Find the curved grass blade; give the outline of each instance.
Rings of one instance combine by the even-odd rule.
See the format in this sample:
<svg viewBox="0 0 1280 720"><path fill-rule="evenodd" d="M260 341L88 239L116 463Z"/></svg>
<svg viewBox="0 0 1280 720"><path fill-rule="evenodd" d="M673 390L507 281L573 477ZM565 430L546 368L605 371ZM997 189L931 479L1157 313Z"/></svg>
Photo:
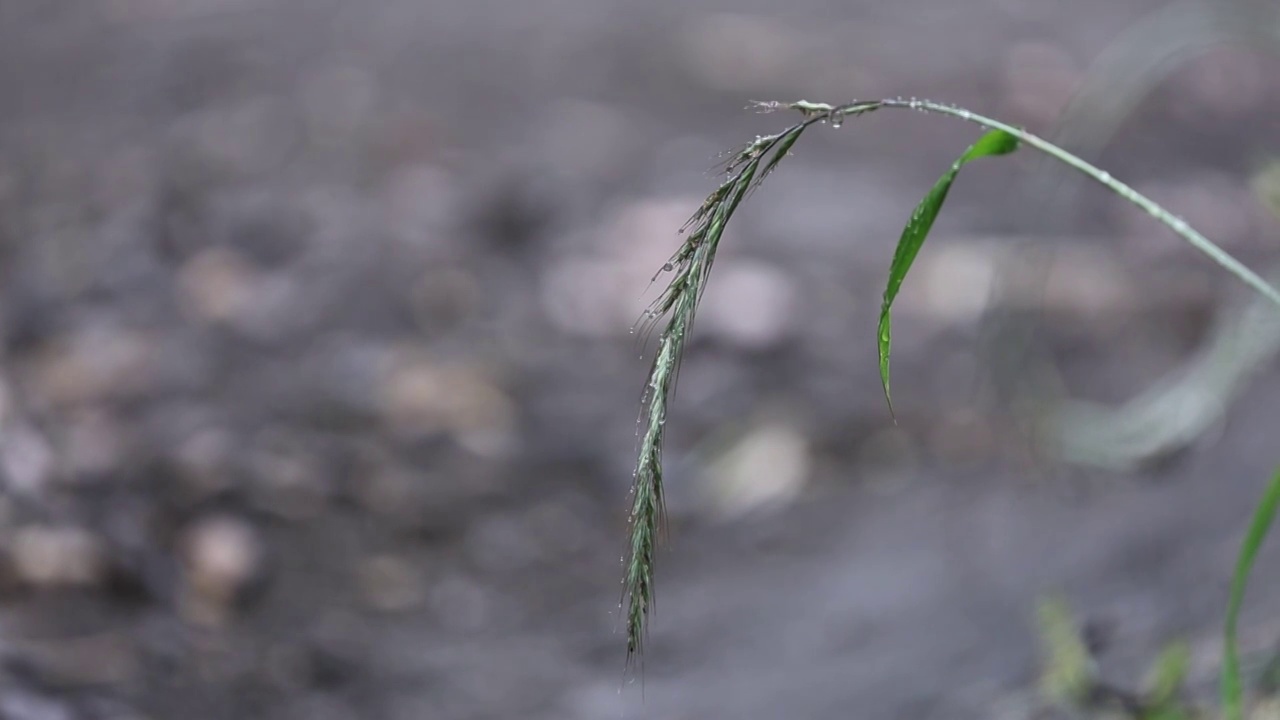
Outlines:
<svg viewBox="0 0 1280 720"><path fill-rule="evenodd" d="M1126 201L1148 213L1158 222L1166 226L1185 241L1275 304L1280 307L1280 291L1188 224L1161 206L1111 175L1056 145L1024 130L965 109L926 100L904 100L900 99L879 101L879 106L914 110L947 115L975 123L992 130L1002 130L1015 136L1023 144L1033 147L1098 182ZM838 107L836 111L843 111L845 107Z"/></svg>
<svg viewBox="0 0 1280 720"><path fill-rule="evenodd" d="M1237 627L1244 594L1254 560L1267 535L1280 503L1280 468L1273 477L1255 511L1240 551L1231 585L1224 632L1224 657L1221 681L1221 698L1225 720L1242 720L1242 683L1240 677L1240 664L1237 640Z"/></svg>
<svg viewBox="0 0 1280 720"><path fill-rule="evenodd" d="M885 396L892 416L893 408L889 388L889 360L891 340L891 326L890 309L905 277L924 242L949 192L951 186L963 165L977 158L1008 154L1017 149L1019 142L1016 136L1002 130L993 130L986 133L960 156L937 182L913 212L903 231L895 251L883 300L878 327L879 366Z"/></svg>

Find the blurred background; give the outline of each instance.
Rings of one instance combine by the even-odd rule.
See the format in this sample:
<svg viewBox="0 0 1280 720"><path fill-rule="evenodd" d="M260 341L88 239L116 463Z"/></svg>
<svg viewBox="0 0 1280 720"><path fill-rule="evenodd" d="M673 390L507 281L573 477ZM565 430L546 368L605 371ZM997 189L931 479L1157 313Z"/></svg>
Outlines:
<svg viewBox="0 0 1280 720"><path fill-rule="evenodd" d="M721 153L791 120L744 110L748 101L916 96L952 102L1049 134L1100 52L1163 3L1146 0L901 0L894 2L671 0L0 0L0 470L0 717L10 720L185 718L524 720L1018 717L1038 672L1032 609L1042 592L1062 591L1089 625L1104 669L1130 684L1165 640L1190 638L1195 672L1211 679L1230 569L1248 512L1277 458L1280 376L1268 364L1224 417L1181 453L1130 472L1088 472L1058 465L1030 447L985 373L994 286L1034 255L1033 343L1072 395L1118 404L1180 366L1202 346L1215 311L1244 297L1237 283L1138 211L1089 186L1064 205L1026 192L1040 167L1030 151L966 168L895 310L895 427L881 397L872 334L892 247L914 204L979 131L947 119L887 111L810 133L731 225L710 282L674 401L666 456L671 534L658 559L658 596L641 681L626 675L618 602L639 399L651 349L628 331L658 290L649 280L679 243L676 231L714 186ZM1096 148L1103 164L1254 266L1274 262L1278 225L1249 182L1277 145L1280 58L1244 45L1186 59ZM1280 580L1265 558L1251 589L1248 636L1275 642Z"/></svg>

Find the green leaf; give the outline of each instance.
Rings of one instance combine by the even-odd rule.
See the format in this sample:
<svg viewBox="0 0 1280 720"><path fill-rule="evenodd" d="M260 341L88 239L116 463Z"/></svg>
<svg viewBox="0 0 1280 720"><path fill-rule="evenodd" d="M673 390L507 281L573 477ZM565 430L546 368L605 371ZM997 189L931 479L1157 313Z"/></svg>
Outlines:
<svg viewBox="0 0 1280 720"><path fill-rule="evenodd" d="M1268 533L1280 502L1280 469L1278 469L1265 492L1255 511L1240 551L1231 585L1224 634L1224 659L1221 680L1221 698L1225 720L1242 720L1242 688L1237 637L1238 620L1248 579L1255 558Z"/></svg>
<svg viewBox="0 0 1280 720"><path fill-rule="evenodd" d="M1044 695L1053 702L1076 703L1087 697L1094 683L1094 664L1066 602L1061 597L1054 596L1040 599L1037 609L1038 631L1042 648L1042 672L1040 683Z"/></svg>
<svg viewBox="0 0 1280 720"><path fill-rule="evenodd" d="M878 343L880 371L885 397L892 415L893 408L889 390L889 359L891 340L891 328L890 309L903 281L931 228L961 167L970 161L981 157L1009 154L1018 148L1018 139L1010 133L1000 130L994 130L986 133L960 156L937 182L913 212L902 233L892 261L887 287L884 294L878 329Z"/></svg>
<svg viewBox="0 0 1280 720"><path fill-rule="evenodd" d="M1146 686L1146 694L1148 701L1157 706L1163 706L1173 702L1181 689L1185 680L1190 660L1190 648L1186 642L1179 641L1166 646L1153 665Z"/></svg>

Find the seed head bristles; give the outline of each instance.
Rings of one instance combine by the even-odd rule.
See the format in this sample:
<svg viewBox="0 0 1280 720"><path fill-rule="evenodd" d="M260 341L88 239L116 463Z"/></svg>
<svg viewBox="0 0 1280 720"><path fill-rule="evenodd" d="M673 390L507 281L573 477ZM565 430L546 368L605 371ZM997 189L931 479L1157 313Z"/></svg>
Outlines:
<svg viewBox="0 0 1280 720"><path fill-rule="evenodd" d="M661 456L669 401L677 383L681 360L723 231L741 202L784 157L809 123L805 121L774 135L760 137L739 150L725 165L729 177L711 193L686 224L684 241L664 267L674 273L666 288L645 312L645 332L651 331L665 318L666 324L661 331L642 401L638 458L631 495L629 556L626 560L623 595L627 619L627 663L641 653L646 630L645 623L654 603L653 576L657 541L666 528Z"/></svg>

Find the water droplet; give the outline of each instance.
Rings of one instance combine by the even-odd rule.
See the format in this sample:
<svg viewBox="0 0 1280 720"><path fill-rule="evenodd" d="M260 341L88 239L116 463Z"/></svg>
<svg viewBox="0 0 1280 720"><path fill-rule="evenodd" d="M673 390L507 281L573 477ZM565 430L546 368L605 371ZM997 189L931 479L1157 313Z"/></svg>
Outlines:
<svg viewBox="0 0 1280 720"><path fill-rule="evenodd" d="M1105 183L1111 181L1111 176L1106 171L1102 171L1098 173L1097 179Z"/></svg>
<svg viewBox="0 0 1280 720"><path fill-rule="evenodd" d="M834 128L840 128L843 124L846 117L842 114L834 114L831 118L831 126Z"/></svg>
<svg viewBox="0 0 1280 720"><path fill-rule="evenodd" d="M672 262L668 262L664 264L663 269L666 272L670 272L674 270L674 266Z"/></svg>

